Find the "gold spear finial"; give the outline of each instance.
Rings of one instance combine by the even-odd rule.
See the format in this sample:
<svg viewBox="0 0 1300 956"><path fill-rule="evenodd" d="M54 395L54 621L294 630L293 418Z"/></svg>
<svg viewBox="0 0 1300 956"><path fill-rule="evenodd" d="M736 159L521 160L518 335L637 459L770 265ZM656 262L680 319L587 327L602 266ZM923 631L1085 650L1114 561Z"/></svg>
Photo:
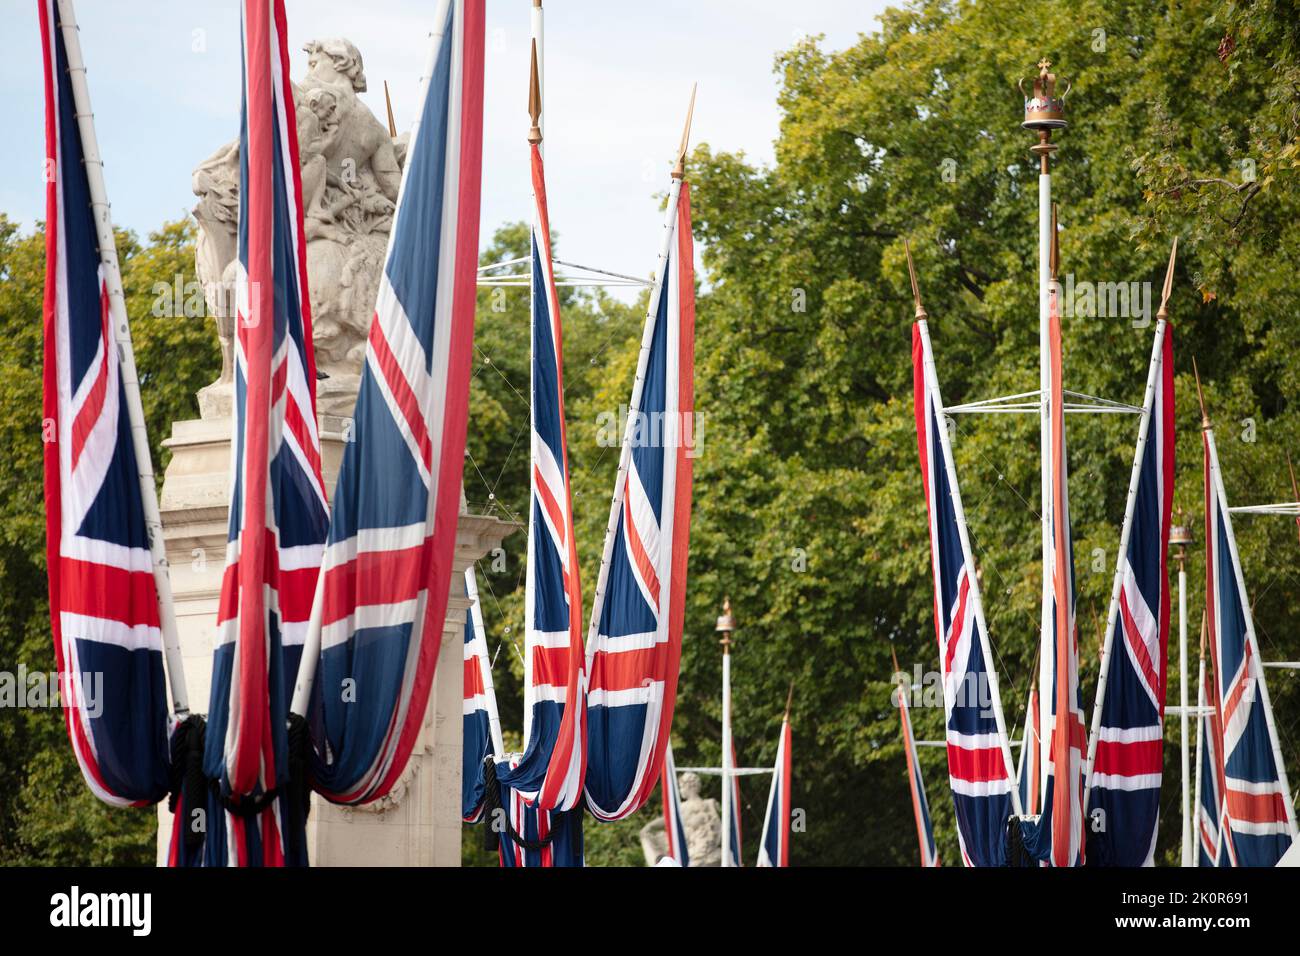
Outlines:
<svg viewBox="0 0 1300 956"><path fill-rule="evenodd" d="M1207 413L1199 372L1195 357L1193 357L1194 374L1196 382L1198 401L1200 406L1202 417L1202 431L1209 430L1212 426Z"/></svg>
<svg viewBox="0 0 1300 956"><path fill-rule="evenodd" d="M928 316L922 304L921 300L916 272L910 248L910 242L905 238L905 249L907 260L910 280L914 302L916 321L928 320Z"/></svg>
<svg viewBox="0 0 1300 956"><path fill-rule="evenodd" d="M388 85L386 80L383 81L385 99L387 112L387 121L390 138L396 138L397 134L394 117Z"/></svg>
<svg viewBox="0 0 1300 956"><path fill-rule="evenodd" d="M1208 634L1208 624L1205 612L1202 613L1200 643L1200 657L1204 660Z"/></svg>
<svg viewBox="0 0 1300 956"><path fill-rule="evenodd" d="M536 38L531 41L530 84L528 109L531 121L531 126L527 138L529 143L533 145L539 145L543 139L539 121L541 113L541 99Z"/></svg>
<svg viewBox="0 0 1300 956"><path fill-rule="evenodd" d="M672 178L680 180L684 178L685 171L684 167L688 146L693 117L693 111L698 83L693 83L688 109L688 112L678 152L677 160L671 172Z"/></svg>
<svg viewBox="0 0 1300 956"><path fill-rule="evenodd" d="M1162 292L1162 298L1157 314L1157 320L1168 320L1167 306L1172 290L1173 278L1178 246L1178 238L1176 235L1173 241Z"/></svg>
<svg viewBox="0 0 1300 956"><path fill-rule="evenodd" d="M788 722L792 704L794 680L790 682L783 720ZM896 666L894 670L898 670Z"/></svg>

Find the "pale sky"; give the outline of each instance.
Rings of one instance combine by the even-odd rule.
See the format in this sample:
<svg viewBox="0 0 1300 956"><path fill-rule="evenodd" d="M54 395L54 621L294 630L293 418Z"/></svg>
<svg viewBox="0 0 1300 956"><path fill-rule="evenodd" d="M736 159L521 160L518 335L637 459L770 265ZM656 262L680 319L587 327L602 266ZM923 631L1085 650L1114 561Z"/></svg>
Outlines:
<svg viewBox="0 0 1300 956"><path fill-rule="evenodd" d="M656 194L664 192L693 81L699 83L693 139L770 164L779 124L773 57L803 35L824 34L826 48L841 49L875 28L884 0L549 0L545 9L545 146L550 212L561 258L619 272L646 276L653 268L661 219ZM115 223L143 235L166 219L182 218L193 205L190 170L237 133L239 109L239 0L78 0L76 8ZM285 0L294 79L306 72L305 41L340 36L353 40L363 57L370 90L361 97L383 121L383 80L389 83L398 130L408 129L437 0ZM530 0L488 0L482 233L485 245L498 225L530 216L526 142ZM4 130L0 209L27 228L43 215L43 109L39 30L34 0L0 0L0 19L12 41L0 63L0 129Z"/></svg>

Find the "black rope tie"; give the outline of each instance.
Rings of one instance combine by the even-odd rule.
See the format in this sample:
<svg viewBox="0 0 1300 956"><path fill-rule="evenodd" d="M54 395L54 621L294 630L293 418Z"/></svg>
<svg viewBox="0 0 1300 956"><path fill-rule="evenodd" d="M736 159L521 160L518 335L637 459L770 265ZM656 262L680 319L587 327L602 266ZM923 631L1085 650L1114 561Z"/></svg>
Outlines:
<svg viewBox="0 0 1300 956"><path fill-rule="evenodd" d="M528 840L513 827L509 814L501 806L500 789L493 757L489 753L484 762L484 810L486 821L484 843L484 849L490 851L497 850L499 843L499 834L494 824L497 817L497 811L502 811L505 824L505 832L515 844L529 851L540 851L553 843L558 831L559 827L553 827L546 837L536 840Z"/></svg>

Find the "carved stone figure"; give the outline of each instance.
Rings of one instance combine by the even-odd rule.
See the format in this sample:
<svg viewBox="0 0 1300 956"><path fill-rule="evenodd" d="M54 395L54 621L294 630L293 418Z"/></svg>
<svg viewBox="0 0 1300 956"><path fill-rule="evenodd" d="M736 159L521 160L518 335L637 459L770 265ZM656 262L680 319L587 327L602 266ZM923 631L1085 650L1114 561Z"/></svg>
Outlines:
<svg viewBox="0 0 1300 956"><path fill-rule="evenodd" d="M349 415L355 398L400 181L407 137L395 139L356 95L367 90L362 58L355 45L343 38L308 42L308 73L293 89L301 171L308 280L317 368L323 379L317 384L319 410L324 414ZM209 309L216 321L223 359L221 377L198 393L202 418L229 416L233 384L234 284L239 206L239 139L219 149L194 170L192 187L199 200L192 213L200 226L195 263Z"/></svg>
<svg viewBox="0 0 1300 956"><path fill-rule="evenodd" d="M692 771L679 774L679 790L681 798L681 817L686 836L690 867L719 867L721 862L721 822L718 801L700 797L700 777ZM663 817L659 816L640 830L640 838L647 865L654 866L667 854L667 842Z"/></svg>

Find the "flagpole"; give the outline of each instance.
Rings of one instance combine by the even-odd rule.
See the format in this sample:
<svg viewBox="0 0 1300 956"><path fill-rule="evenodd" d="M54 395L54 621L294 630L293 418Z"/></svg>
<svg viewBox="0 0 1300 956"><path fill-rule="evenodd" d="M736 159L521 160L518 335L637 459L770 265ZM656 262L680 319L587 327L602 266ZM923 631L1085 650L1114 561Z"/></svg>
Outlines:
<svg viewBox="0 0 1300 956"><path fill-rule="evenodd" d="M1175 238L1168 263L1161 304L1157 313L1157 323L1142 406L1138 435L1117 556L1115 576L1113 580L1104 641L1084 773L1083 806L1086 810L1092 786L1093 772L1108 681L1108 667L1113 648L1114 629L1118 618L1120 593L1123 585L1123 569L1126 562L1143 462L1154 410L1153 401L1163 363L1163 345L1167 330L1167 304L1171 289L1177 250Z"/></svg>
<svg viewBox="0 0 1300 956"><path fill-rule="evenodd" d="M539 114L544 114L544 12L541 0L533 0L530 15L530 36L536 58L535 71L537 90L537 108ZM539 133L541 132L541 123L537 122ZM539 137L538 145L541 150L541 142Z"/></svg>
<svg viewBox="0 0 1300 956"><path fill-rule="evenodd" d="M1023 815L1015 776L1015 763L1011 760L1009 739L1001 700L998 674L994 663L982 601L982 593L975 571L975 564L969 539L964 508L957 481L951 446L946 428L939 428L939 441L964 563L968 569L969 593L976 623L977 636L985 664L991 702L1006 774L1012 784L1010 792L1013 814ZM938 415L943 416L943 403L928 330L928 316L922 305L909 243L904 240L914 300L916 324L922 340L924 365L933 391L933 402Z"/></svg>
<svg viewBox="0 0 1300 956"><path fill-rule="evenodd" d="M1237 588L1242 597L1241 608L1246 628L1246 637L1256 665L1255 681L1262 700L1272 754L1276 765L1287 817L1288 830L1293 841L1300 839L1296 819L1293 794L1290 788L1282 756L1269 693L1263 670L1250 604L1245 598L1247 594L1240 558L1228 506L1228 501L1219 463L1213 429L1203 412L1205 437L1210 453L1210 468L1215 490L1220 503L1221 516L1228 543ZM1220 758L1226 762L1229 756L1224 752ZM1225 793L1223 799L1226 813L1227 798Z"/></svg>
<svg viewBox="0 0 1300 956"><path fill-rule="evenodd" d="M308 711L322 643L323 611L329 544L327 540L316 582L311 612L305 637L289 713L305 717ZM408 143L408 156L412 153L416 145L429 84L433 75L443 35L442 26L446 21L448 9L455 0L439 0L434 19L437 28L429 33L430 47L419 83L416 109ZM399 187L396 216L400 211L406 184L406 175L410 167L404 167ZM397 234L395 227L390 233L385 254L385 262L391 253ZM427 509L432 512L434 502L431 494Z"/></svg>
<svg viewBox="0 0 1300 956"><path fill-rule="evenodd" d="M732 758L730 656L731 635L735 629L735 620L731 612L729 598L724 598L723 615L718 618L715 630L723 635L720 640L723 649L722 670L722 705L721 798L721 849L720 866L725 867L735 866L731 856L732 806Z"/></svg>
<svg viewBox="0 0 1300 956"><path fill-rule="evenodd" d="M1186 550L1192 539L1188 528L1182 525L1180 516L1180 524L1174 531L1178 533L1177 538L1171 532L1171 544L1178 547L1179 572L1178 577L1179 598L1180 688L1180 744L1183 840L1182 845L1182 867L1193 866L1191 805L1189 788L1190 772L1189 762L1190 758L1187 671L1186 573L1185 568Z"/></svg>
<svg viewBox="0 0 1300 956"><path fill-rule="evenodd" d="M629 406L629 414L623 437L610 512L593 600L593 605L586 647L586 673L591 673L608 575L616 539L615 533L624 502L627 470L630 466L632 447L631 439L637 427L631 411L640 407L651 348L656 329L659 304L667 284L667 263L676 234L677 211L684 174L684 162L692 123L695 92L693 85L688 112L676 163L673 169L670 190L655 271L656 280L650 291L637 366Z"/></svg>
<svg viewBox="0 0 1300 956"><path fill-rule="evenodd" d="M1040 427L1040 513L1042 564L1042 602L1040 618L1039 708L1041 728L1047 728L1051 715L1052 666L1054 661L1051 558L1052 536L1048 517L1051 509L1050 386L1049 308L1052 277L1053 223L1049 158L1058 147L1051 142L1052 130L1066 128L1063 110L1064 96L1055 96L1056 77L1048 72L1051 62L1044 58L1038 63L1039 75L1035 78L1032 96L1026 95L1024 128L1037 132L1040 141L1030 148L1039 159L1039 246L1038 250L1040 377L1039 395ZM1051 736L1040 732L1040 791L1045 788Z"/></svg>
<svg viewBox="0 0 1300 956"><path fill-rule="evenodd" d="M183 718L189 714L188 695L156 488L132 342L103 171L103 163L96 136L84 64L72 0L57 0L59 23L66 49L76 117L80 135L103 276L110 304L113 334L119 357L119 373L125 397L156 592L166 668L175 716Z"/></svg>

